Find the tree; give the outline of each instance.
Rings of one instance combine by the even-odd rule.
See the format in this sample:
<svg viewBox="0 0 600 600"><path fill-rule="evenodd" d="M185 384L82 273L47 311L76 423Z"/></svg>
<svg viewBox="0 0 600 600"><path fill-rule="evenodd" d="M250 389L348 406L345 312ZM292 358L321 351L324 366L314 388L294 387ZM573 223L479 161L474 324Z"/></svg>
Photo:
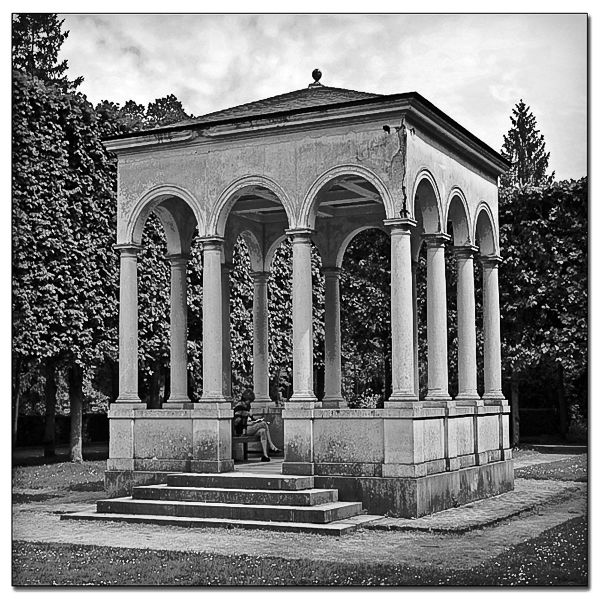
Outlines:
<svg viewBox="0 0 600 600"><path fill-rule="evenodd" d="M181 103L172 93L164 97L156 99L154 102L149 103L146 111L145 128L151 128L169 125L191 118L185 111ZM132 112L133 106L129 106L129 112Z"/></svg>
<svg viewBox="0 0 600 600"><path fill-rule="evenodd" d="M505 367L513 379L523 378L535 372L538 378L553 382L559 404L561 433L565 434L567 426L567 405L577 406L583 415L587 415L587 227L587 177L576 181L566 181L538 186L512 187L500 189L500 240L504 261L499 271L502 315L503 357Z"/></svg>
<svg viewBox="0 0 600 600"><path fill-rule="evenodd" d="M513 109L511 119L511 127L505 136L501 153L512 165L508 173L501 178L502 185L538 185L551 182L554 177L554 173L547 177L548 162L550 154L546 150L544 137L537 128L537 122L535 117L532 113L530 108L521 99Z"/></svg>
<svg viewBox="0 0 600 600"><path fill-rule="evenodd" d="M379 395L379 407L390 392L391 387L390 372L391 337L390 312L390 246L389 237L380 231L372 229L361 233L356 236L346 250L343 261L343 268L340 276L342 349L343 353L344 393L353 407L363 406L364 396Z"/></svg>
<svg viewBox="0 0 600 600"><path fill-rule="evenodd" d="M63 20L59 20L56 14L37 13L33 14L22 13L13 16L12 27L12 42L13 68L45 82L57 85L65 92L73 90L84 80L80 76L71 82L66 76L67 66L67 60L58 61L58 55L62 45L69 35L68 31L62 31Z"/></svg>
<svg viewBox="0 0 600 600"><path fill-rule="evenodd" d="M116 327L117 278L116 259L111 248L116 224L114 165L100 142L98 121L92 107L81 94L65 93L59 88L15 71L13 84L13 353L30 362L46 362L46 380L51 382L57 368L90 368L105 350L114 349L116 338L108 333ZM77 403L82 397L81 390L73 389L70 397ZM83 377L73 377L70 382L80 387ZM79 407L73 405L72 415L81 415Z"/></svg>

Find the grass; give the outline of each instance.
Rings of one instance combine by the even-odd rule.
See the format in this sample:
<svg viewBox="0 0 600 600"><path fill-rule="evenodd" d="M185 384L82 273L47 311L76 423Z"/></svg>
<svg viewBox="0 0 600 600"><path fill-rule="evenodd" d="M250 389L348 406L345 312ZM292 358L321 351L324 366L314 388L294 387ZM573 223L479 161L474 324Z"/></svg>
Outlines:
<svg viewBox="0 0 600 600"><path fill-rule="evenodd" d="M344 564L331 562L236 555L227 556L211 553L177 552L54 543L13 542L13 586L87 585L110 586L140 585L195 586L519 586L586 586L588 577L587 524L585 518L575 518L510 549L494 558L468 570L452 570L429 567L411 567L401 564L401 555L396 564ZM59 496L68 496L71 491L92 492L102 491L105 461L90 461L82 463L61 463L13 468L13 503L39 502ZM564 460L517 469L514 476L522 478L587 481L587 456L576 455ZM446 541L451 545L453 535L449 534Z"/></svg>
<svg viewBox="0 0 600 600"><path fill-rule="evenodd" d="M12 476L13 489L74 490L72 486L97 485L103 482L106 465L105 461L99 460L80 463L64 462L44 465L13 467Z"/></svg>
<svg viewBox="0 0 600 600"><path fill-rule="evenodd" d="M305 559L289 560L276 557L260 557L244 555L226 556L210 553L180 552L78 545L18 542L13 542L13 586L29 585L52 586L56 585L143 586L415 586L586 586L588 576L587 521L580 516L545 532L539 537L514 546L497 557L469 570L445 570L429 567L410 567L400 564L343 564Z"/></svg>
<svg viewBox="0 0 600 600"><path fill-rule="evenodd" d="M584 482L588 481L587 454L585 455L576 455L572 457L558 461L546 463L542 463L520 468L515 470L515 477L526 479L537 479Z"/></svg>

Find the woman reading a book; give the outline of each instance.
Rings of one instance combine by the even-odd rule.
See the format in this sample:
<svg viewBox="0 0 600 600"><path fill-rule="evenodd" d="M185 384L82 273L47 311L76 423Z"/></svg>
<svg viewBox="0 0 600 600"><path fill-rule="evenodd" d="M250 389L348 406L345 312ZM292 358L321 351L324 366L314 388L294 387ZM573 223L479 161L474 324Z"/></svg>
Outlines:
<svg viewBox="0 0 600 600"><path fill-rule="evenodd" d="M279 450L273 443L270 435L269 426L262 418L256 419L251 415L251 404L255 398L254 392L249 387L243 392L239 401L234 405L233 409L234 413L233 422L234 431L236 435L259 435L263 454L261 458L261 462L269 462L270 460L267 449L267 443L269 449L273 452L279 452Z"/></svg>

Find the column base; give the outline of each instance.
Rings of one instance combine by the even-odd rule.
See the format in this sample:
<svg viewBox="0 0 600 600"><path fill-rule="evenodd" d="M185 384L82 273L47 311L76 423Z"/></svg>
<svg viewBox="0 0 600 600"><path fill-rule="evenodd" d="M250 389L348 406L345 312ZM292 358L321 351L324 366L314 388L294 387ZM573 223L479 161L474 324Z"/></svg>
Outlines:
<svg viewBox="0 0 600 600"><path fill-rule="evenodd" d="M430 401L434 402L439 401L452 401L452 397L449 394L445 393L440 393L438 394L434 393L430 394L428 393L425 397L425 401Z"/></svg>
<svg viewBox="0 0 600 600"><path fill-rule="evenodd" d="M170 409L185 409L189 410L193 408L194 404L187 396L182 396L178 397L170 398L163 404L163 408Z"/></svg>
<svg viewBox="0 0 600 600"><path fill-rule="evenodd" d="M321 408L348 408L347 401L341 396L334 396L324 397L321 404Z"/></svg>
<svg viewBox="0 0 600 600"><path fill-rule="evenodd" d="M388 406L393 407L395 403L402 402L418 402L419 400L418 396L413 393L415 392L403 392L399 391L397 392L393 392L390 396L384 403L384 407Z"/></svg>
<svg viewBox="0 0 600 600"><path fill-rule="evenodd" d="M466 392L457 395L454 399L459 406L465 406L482 405L483 401L477 393Z"/></svg>
<svg viewBox="0 0 600 600"><path fill-rule="evenodd" d="M485 402L489 404L494 403L498 403L502 404L504 402L508 402L504 396L501 391L494 391L490 392L485 392L482 398Z"/></svg>
<svg viewBox="0 0 600 600"><path fill-rule="evenodd" d="M231 402L231 398L229 398L225 395L211 392L201 395L199 404L206 402L210 402L221 403Z"/></svg>
<svg viewBox="0 0 600 600"><path fill-rule="evenodd" d="M294 392L292 396L287 403L300 402L308 402L317 403L318 401L316 396L313 392L304 391L300 392Z"/></svg>
<svg viewBox="0 0 600 600"><path fill-rule="evenodd" d="M120 397L112 404L111 408L116 407L127 409L146 409L147 407L146 403L141 401L140 397L131 397Z"/></svg>

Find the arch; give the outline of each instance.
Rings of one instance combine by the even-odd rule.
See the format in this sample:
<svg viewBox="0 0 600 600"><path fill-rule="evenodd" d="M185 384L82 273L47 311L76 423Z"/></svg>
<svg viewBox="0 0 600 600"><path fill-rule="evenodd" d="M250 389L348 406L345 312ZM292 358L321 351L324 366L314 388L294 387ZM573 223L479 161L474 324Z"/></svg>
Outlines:
<svg viewBox="0 0 600 600"><path fill-rule="evenodd" d="M303 228L314 229L316 217L316 203L317 195L324 185L333 180L348 175L353 175L361 177L370 183L376 189L382 200L387 218L393 218L395 214L394 210L394 206L391 195L383 181L372 171L360 165L341 165L330 169L318 177L310 186L305 196L301 206L296 227Z"/></svg>
<svg viewBox="0 0 600 600"><path fill-rule="evenodd" d="M417 232L411 235L411 260L414 262L418 262L421 249L424 244L424 241L421 235Z"/></svg>
<svg viewBox="0 0 600 600"><path fill-rule="evenodd" d="M492 211L488 204L484 201L481 201L478 206L475 215L473 239L477 241L478 243L481 256L495 256L499 255L498 233Z"/></svg>
<svg viewBox="0 0 600 600"><path fill-rule="evenodd" d="M445 233L445 224L443 218L444 212L441 203L441 197L437 183L432 173L427 168L421 168L417 174L413 187L411 202L412 202L412 213L424 233Z"/></svg>
<svg viewBox="0 0 600 600"><path fill-rule="evenodd" d="M144 193L135 205L127 222L125 233L126 241L141 245L142 232L146 221L150 213L154 211L160 219L165 231L167 242L167 251L174 254L188 252L194 230L197 226L201 230L203 221L198 209L198 204L192 194L180 186L169 184L164 184L154 187Z"/></svg>
<svg viewBox="0 0 600 600"><path fill-rule="evenodd" d="M374 225L372 224L359 227L353 230L346 235L342 241L337 251L337 254L335 262L335 267L341 268L343 263L343 259L346 251L348 247L352 241L357 235L363 231L371 229L378 229L384 233L384 234L389 235L389 233L383 225Z"/></svg>
<svg viewBox="0 0 600 600"><path fill-rule="evenodd" d="M468 205L465 195L459 187L455 186L449 191L446 216L444 220L445 224L445 230L449 232L448 223L451 220L453 231L453 242L455 246L472 245L471 224Z"/></svg>
<svg viewBox="0 0 600 600"><path fill-rule="evenodd" d="M288 222L290 225L294 212L292 204L288 196L281 186L271 179L264 176L254 175L249 176L245 176L231 183L220 195L208 220L207 229L207 236L211 235L223 237L227 220L233 206L239 197L241 191L252 186L259 186L270 190L280 201L285 211Z"/></svg>
<svg viewBox="0 0 600 600"><path fill-rule="evenodd" d="M256 236L252 231L245 229L239 233L238 238L241 237L244 241L248 250L250 261L252 272L259 272L264 270L263 250L261 244ZM234 243L237 243L237 238Z"/></svg>
<svg viewBox="0 0 600 600"><path fill-rule="evenodd" d="M265 254L264 263L264 271L270 271L273 258L275 253L277 249L284 240L288 239L288 235L284 233L275 239L270 245Z"/></svg>

